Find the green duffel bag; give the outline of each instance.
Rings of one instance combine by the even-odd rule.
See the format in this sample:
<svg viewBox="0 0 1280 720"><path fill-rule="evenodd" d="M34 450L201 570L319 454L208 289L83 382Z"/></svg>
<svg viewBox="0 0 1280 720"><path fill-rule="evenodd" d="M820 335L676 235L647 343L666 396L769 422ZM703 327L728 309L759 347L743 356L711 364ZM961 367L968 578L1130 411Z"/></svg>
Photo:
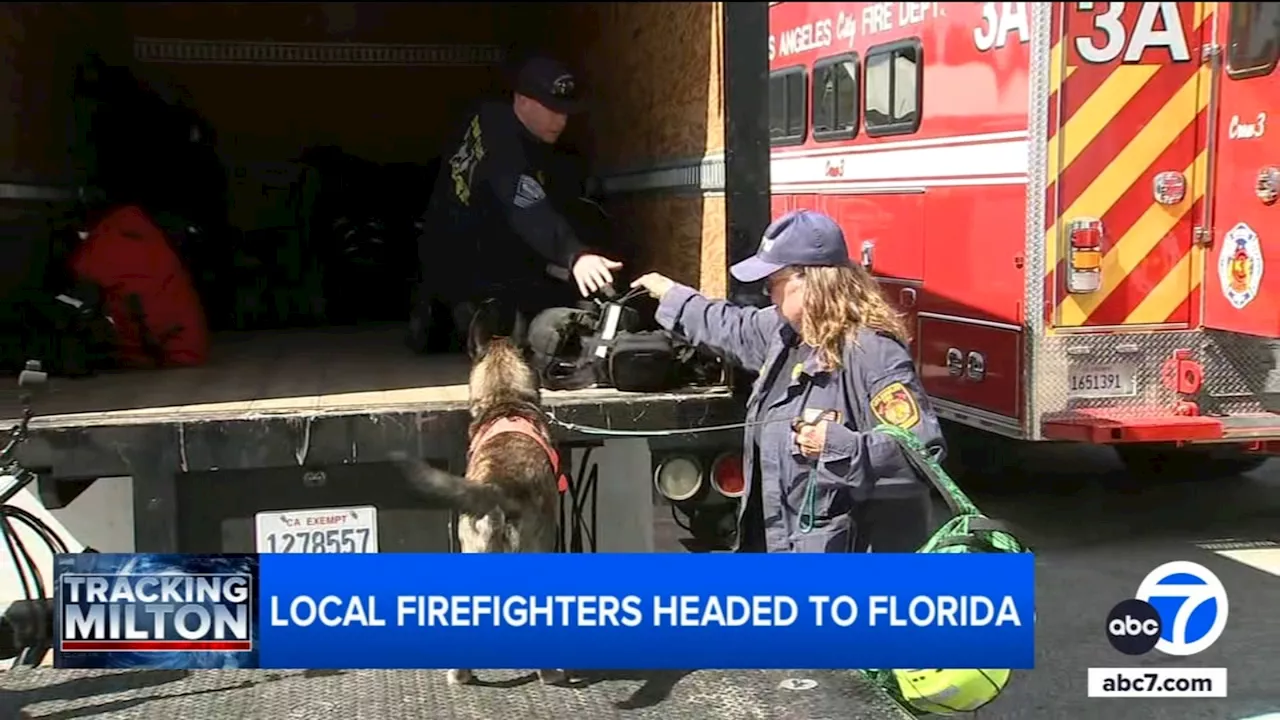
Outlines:
<svg viewBox="0 0 1280 720"><path fill-rule="evenodd" d="M951 516L916 552L924 553L1024 553L1030 551L1005 524L985 516L963 492L913 433L893 425L883 424L873 430L894 439L922 477L934 487L947 503ZM915 715L956 715L973 712L995 700L1008 684L1011 674L1009 669L897 669L864 671L906 710Z"/></svg>

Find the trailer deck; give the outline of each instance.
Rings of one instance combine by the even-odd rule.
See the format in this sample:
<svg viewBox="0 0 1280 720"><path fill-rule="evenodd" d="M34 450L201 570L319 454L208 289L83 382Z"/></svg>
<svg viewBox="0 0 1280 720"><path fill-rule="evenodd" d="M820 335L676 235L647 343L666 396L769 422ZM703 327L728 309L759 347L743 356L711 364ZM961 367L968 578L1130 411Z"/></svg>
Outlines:
<svg viewBox="0 0 1280 720"><path fill-rule="evenodd" d="M138 552L226 551L228 541L218 526L198 538L183 536L203 518L242 524L258 510L374 504L390 511L400 525L384 529L404 542L398 549L421 551L439 544L420 537L424 525L445 527L401 483L381 481L378 467L401 452L456 470L465 467L467 427L467 362L462 356L417 356L402 345L403 327L383 326L240 334L217 338L210 363L195 369L117 371L83 379L52 379L36 393L31 435L19 450L19 462L39 475L39 492L48 507L61 507L98 478L129 478L133 500L134 548ZM658 433L681 428L712 429L742 421L742 405L726 386L686 388L666 393L627 393L606 389L543 393L543 407L553 416L556 441L564 451L602 445L602 438L569 425ZM15 389L0 392L0 425L12 424L20 414ZM704 432L673 439L680 444L740 442ZM642 481L622 506L648 496ZM650 469L635 467L631 475L646 476Z"/></svg>
<svg viewBox="0 0 1280 720"><path fill-rule="evenodd" d="M773 720L885 720L911 717L870 681L852 671L770 671L618 672L586 674L567 687L544 687L529 673L506 671L478 672L487 685L448 687L441 671L73 671L18 669L0 673L0 716L28 720L63 718L201 720L210 717L252 719L360 717L372 720L411 718L443 720L488 720L519 717L530 720L572 717L737 720L755 718Z"/></svg>
<svg viewBox="0 0 1280 720"><path fill-rule="evenodd" d="M56 428L231 420L283 415L306 417L360 413L463 409L467 400L467 359L460 355L418 356L402 345L404 329L401 325L377 325L235 333L215 336L210 361L202 367L153 370L120 370L80 379L53 378L39 391L33 428ZM653 397L609 389L545 392L548 405L646 400ZM0 391L0 426L8 425L21 414L14 393ZM693 388L677 393L682 396L726 396L724 388Z"/></svg>

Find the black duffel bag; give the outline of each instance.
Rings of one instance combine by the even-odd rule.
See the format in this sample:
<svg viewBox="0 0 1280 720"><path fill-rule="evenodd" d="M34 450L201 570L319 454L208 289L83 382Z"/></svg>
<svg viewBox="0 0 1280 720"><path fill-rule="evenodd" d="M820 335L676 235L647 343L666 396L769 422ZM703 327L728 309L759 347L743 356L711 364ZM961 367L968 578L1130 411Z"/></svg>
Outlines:
<svg viewBox="0 0 1280 720"><path fill-rule="evenodd" d="M62 292L34 294L23 303L22 313L25 319L25 328L8 337L15 342L0 348L0 363L5 371L18 373L29 359L39 360L44 370L53 376L72 377L88 376L115 366L116 337L114 324L104 310L102 291L95 285L82 281Z"/></svg>
<svg viewBox="0 0 1280 720"><path fill-rule="evenodd" d="M597 345L594 339L598 331L599 316L594 312L583 308L555 307L542 311L530 322L527 333L527 342L533 369L537 372L543 387L549 390L576 390L591 387L601 381L594 352Z"/></svg>
<svg viewBox="0 0 1280 720"><path fill-rule="evenodd" d="M653 330L634 332L620 332L607 350L606 366L609 385L619 390L630 392L659 392L671 390L679 385L679 360L676 350L676 342L666 330Z"/></svg>
<svg viewBox="0 0 1280 720"><path fill-rule="evenodd" d="M720 360L699 352L693 346L662 329L641 330L637 313L624 305L625 297L622 301L575 308L558 307L544 310L531 321L528 332L528 343L533 367L538 373L544 388L551 390L573 390L596 386L605 386L628 392L665 392L693 383L702 382L716 374Z"/></svg>

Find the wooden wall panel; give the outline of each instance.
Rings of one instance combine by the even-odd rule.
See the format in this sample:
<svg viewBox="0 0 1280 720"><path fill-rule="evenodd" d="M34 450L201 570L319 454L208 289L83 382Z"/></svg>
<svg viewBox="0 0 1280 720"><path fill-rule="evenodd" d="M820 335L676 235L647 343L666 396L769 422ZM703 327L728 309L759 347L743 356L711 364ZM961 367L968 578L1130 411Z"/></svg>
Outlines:
<svg viewBox="0 0 1280 720"><path fill-rule="evenodd" d="M227 157L234 162L284 161L315 144L334 144L355 155L382 162L423 162L439 153L445 139L469 104L504 87L501 67L285 66L143 63L136 67L141 76L164 85L185 87L195 106L215 124ZM544 10L537 4L455 3L127 3L126 20L129 33L135 37L255 41L513 45L526 35L539 33Z"/></svg>
<svg viewBox="0 0 1280 720"><path fill-rule="evenodd" d="M574 131L602 174L696 161L724 150L722 3L652 3L563 3L557 12L570 20L552 25L561 55L571 60L587 82L593 100L590 113ZM704 195L688 189L611 198L609 203L624 238L651 267L720 297L726 292L724 197Z"/></svg>

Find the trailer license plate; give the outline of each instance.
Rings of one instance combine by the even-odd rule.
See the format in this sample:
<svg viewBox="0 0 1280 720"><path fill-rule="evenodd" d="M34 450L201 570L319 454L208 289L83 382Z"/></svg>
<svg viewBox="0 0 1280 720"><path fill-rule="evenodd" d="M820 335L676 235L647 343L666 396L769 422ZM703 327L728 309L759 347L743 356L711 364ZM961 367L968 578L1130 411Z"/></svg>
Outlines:
<svg viewBox="0 0 1280 720"><path fill-rule="evenodd" d="M1136 366L1132 364L1111 364L1107 365L1086 365L1069 368L1069 398L1094 398L1129 397L1137 395Z"/></svg>
<svg viewBox="0 0 1280 720"><path fill-rule="evenodd" d="M362 506L258 513L255 517L256 527L256 545L258 553L316 553L339 554L378 553L377 510L371 506Z"/></svg>

